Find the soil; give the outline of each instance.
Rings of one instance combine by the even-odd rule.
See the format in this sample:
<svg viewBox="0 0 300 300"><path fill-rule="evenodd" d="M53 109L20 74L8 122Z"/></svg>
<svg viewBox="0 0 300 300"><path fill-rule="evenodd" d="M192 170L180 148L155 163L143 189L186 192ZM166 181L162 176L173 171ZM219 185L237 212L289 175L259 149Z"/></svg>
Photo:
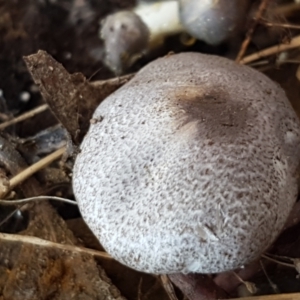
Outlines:
<svg viewBox="0 0 300 300"><path fill-rule="evenodd" d="M40 195L59 196L74 200L71 185L72 167L78 146L89 125L92 112L99 102L130 79L131 75L150 61L169 52L192 51L222 55L234 59L240 50L250 28L255 23L255 28L244 56L281 43L287 44L299 32L299 28L286 28L283 24L300 25L300 6L289 0L271 1L258 22L253 20L262 1L253 1L246 24L233 39L218 46L210 46L198 40L191 45L182 44L180 35L169 36L160 49L140 59L119 78L104 63L104 46L99 34L99 23L110 13L124 9L129 9L136 5L135 0L0 0L0 194L8 199L19 199ZM199 275L181 278L169 277L179 287L173 286L169 278L143 274L132 270L105 256L104 250L84 223L76 206L60 202L43 200L15 206L0 206L0 299L140 299L185 299L183 294L190 295L195 292L195 285L205 285L210 291L206 299L210 299L219 292L226 297L236 298L246 295L261 295L300 292L300 211L298 202L288 226L264 257L236 273L216 274L204 277ZM272 55L250 63L251 67L257 68L276 81L284 88L296 112L300 116L299 45L284 54L276 52ZM12 177L66 145L68 155L59 155L36 173L18 184L11 193L6 193ZM51 108L38 113L33 113L22 121L2 128L1 125L45 104ZM95 253L84 251L79 249L94 249ZM184 282L185 287L181 286L177 281ZM41 50L36 56L29 56ZM86 102L81 101L82 94Z"/></svg>

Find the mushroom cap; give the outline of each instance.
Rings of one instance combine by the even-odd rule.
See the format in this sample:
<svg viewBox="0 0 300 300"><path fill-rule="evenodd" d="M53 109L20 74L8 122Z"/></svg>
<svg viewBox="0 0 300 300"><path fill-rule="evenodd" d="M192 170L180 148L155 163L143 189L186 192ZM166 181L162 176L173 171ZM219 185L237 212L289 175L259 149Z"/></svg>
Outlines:
<svg viewBox="0 0 300 300"><path fill-rule="evenodd" d="M184 272L215 273L238 268L258 257L274 240L282 229L297 196L297 182L296 173L300 157L300 127L298 119L282 89L264 75L257 71L224 58L196 53L183 53L158 59L140 70L132 80L103 101L95 111L93 118L99 121L92 124L81 146L81 151L76 160L73 176L73 188L83 218L104 247L116 260L134 269L145 272L161 274Z"/></svg>
<svg viewBox="0 0 300 300"><path fill-rule="evenodd" d="M179 12L181 21L188 33L198 39L202 40L211 45L216 45L226 40L242 27L245 20L245 15L249 0L200 0L179 0Z"/></svg>
<svg viewBox="0 0 300 300"><path fill-rule="evenodd" d="M104 40L106 57L105 58L105 62L115 73L120 74L125 69L130 67L134 63L136 59L140 57L142 52L146 47L148 43L150 33L147 26L137 14L131 11L121 11L108 16L103 20L100 32L100 37Z"/></svg>

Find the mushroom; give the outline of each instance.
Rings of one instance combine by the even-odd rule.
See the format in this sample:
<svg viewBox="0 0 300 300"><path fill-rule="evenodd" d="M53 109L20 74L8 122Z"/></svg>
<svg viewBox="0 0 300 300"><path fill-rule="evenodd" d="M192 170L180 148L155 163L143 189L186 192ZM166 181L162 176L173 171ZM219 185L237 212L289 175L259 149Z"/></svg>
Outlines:
<svg viewBox="0 0 300 300"><path fill-rule="evenodd" d="M84 220L107 251L119 262L139 271L159 274L184 273L215 273L235 269L255 259L268 248L281 231L297 197L297 169L300 159L300 125L297 117L282 89L263 74L249 67L238 64L225 58L197 53L182 53L157 59L141 69L133 79L103 101L94 112L93 122L81 146L81 151L76 159L73 175L74 193Z"/></svg>
<svg viewBox="0 0 300 300"><path fill-rule="evenodd" d="M101 31L101 36L105 43L105 62L116 74L120 74L125 69L129 67L138 59L142 52L147 46L149 38L149 32L148 28L138 15L130 11L121 11L107 17L103 23Z"/></svg>
<svg viewBox="0 0 300 300"><path fill-rule="evenodd" d="M178 12L178 2L173 1L165 1L157 3L148 3L140 2L133 11L122 11L109 15L101 22L100 37L104 41L105 57L104 61L111 70L117 74L119 74L130 67L139 57L157 47L163 43L165 37L170 35L179 33L184 30L180 22Z"/></svg>
<svg viewBox="0 0 300 300"><path fill-rule="evenodd" d="M249 5L249 0L201 0L203 1L195 0L179 0L179 5L180 19L187 32L197 39L202 40L211 45L216 45L221 43L233 36L237 31L241 31L241 29L245 20L246 10Z"/></svg>
<svg viewBox="0 0 300 300"><path fill-rule="evenodd" d="M234 33L242 30L247 8L249 4L249 0L221 0L217 1L213 0L165 0L167 1L152 2L139 1L137 6L131 11L123 11L111 14L101 22L100 37L103 38L106 57L105 62L110 69L118 74L130 67L139 57L161 45L166 37L172 35L187 32L193 37L203 41L211 45L217 45L227 40L232 37Z"/></svg>

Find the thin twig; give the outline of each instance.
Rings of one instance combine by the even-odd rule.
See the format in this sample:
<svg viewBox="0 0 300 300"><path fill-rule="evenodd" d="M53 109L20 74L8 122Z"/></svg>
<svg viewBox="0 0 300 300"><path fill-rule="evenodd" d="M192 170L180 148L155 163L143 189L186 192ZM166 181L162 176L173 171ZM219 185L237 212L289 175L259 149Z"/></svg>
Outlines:
<svg viewBox="0 0 300 300"><path fill-rule="evenodd" d="M45 157L36 163L30 166L23 171L12 178L11 178L9 182L11 190L29 177L33 175L35 173L44 168L54 161L61 157L66 150L66 148L62 147L49 155Z"/></svg>
<svg viewBox="0 0 300 300"><path fill-rule="evenodd" d="M272 258L263 254L263 255L260 256L262 257L273 262L277 263L277 264L291 268L294 268L295 270L295 266L292 264L287 263L283 262L280 261Z"/></svg>
<svg viewBox="0 0 300 300"><path fill-rule="evenodd" d="M297 36L293 38L289 44L281 44L274 46L265 49L252 54L243 58L240 62L242 64L247 64L249 63L265 57L271 56L272 55L277 54L284 51L295 48L300 47L300 36Z"/></svg>
<svg viewBox="0 0 300 300"><path fill-rule="evenodd" d="M10 234L0 233L0 241L3 246L4 241L5 242L18 242L35 246L38 246L44 248L54 248L66 251L81 253L89 254L96 257L99 257L107 259L112 259L112 258L108 253L101 251L91 249L87 248L64 244L61 244L42 239L36 237L16 234Z"/></svg>
<svg viewBox="0 0 300 300"><path fill-rule="evenodd" d="M7 216L4 217L4 219L0 220L0 226L1 226L5 223L11 218L15 215L18 210L19 209L14 209L14 210L10 212Z"/></svg>
<svg viewBox="0 0 300 300"><path fill-rule="evenodd" d="M269 283L269 284L273 290L273 291L275 294L279 294L280 292L277 286L271 279L268 275L263 263L261 259L260 262L263 272Z"/></svg>
<svg viewBox="0 0 300 300"><path fill-rule="evenodd" d="M264 25L268 27L278 27L291 29L295 29L300 30L300 26L298 25L290 24L274 23L263 20L259 21Z"/></svg>
<svg viewBox="0 0 300 300"><path fill-rule="evenodd" d="M292 262L293 262L294 269L299 273L300 273L300 259L298 258L294 258L285 256L281 256L273 254L267 254L270 255L275 261L276 259L276 263L280 263L280 265L281 263L282 265L281 260L288 260ZM280 260L279 262L277 260L277 259Z"/></svg>
<svg viewBox="0 0 300 300"><path fill-rule="evenodd" d="M9 188L6 192L5 194L0 194L0 199L5 197L7 193L13 189L15 187L27 179L35 173L44 168L51 163L62 156L66 149L64 146L56 151L45 157L36 163L30 166L13 177L9 180Z"/></svg>
<svg viewBox="0 0 300 300"><path fill-rule="evenodd" d="M14 205L18 205L26 203L33 201L40 200L54 200L70 204L74 205L78 205L76 201L60 197L54 196L45 196L41 195L41 196L30 197L22 199L12 200L6 200L0 199L0 205L6 205L4 206Z"/></svg>
<svg viewBox="0 0 300 300"><path fill-rule="evenodd" d="M13 119L0 124L0 130L2 130L6 128L7 127L12 125L30 118L48 109L49 108L47 104L45 104L36 108L21 115Z"/></svg>
<svg viewBox="0 0 300 300"><path fill-rule="evenodd" d="M241 47L236 59L236 62L240 63L246 51L251 40L255 29L259 21L263 15L268 6L272 0L262 0L260 5L258 9L254 18L254 21L250 27L247 33L247 35L241 46Z"/></svg>
<svg viewBox="0 0 300 300"><path fill-rule="evenodd" d="M266 256L271 257L275 259L281 260L285 260L292 261L293 263L294 259L294 258L286 256L279 255L267 253L264 255L268 255Z"/></svg>

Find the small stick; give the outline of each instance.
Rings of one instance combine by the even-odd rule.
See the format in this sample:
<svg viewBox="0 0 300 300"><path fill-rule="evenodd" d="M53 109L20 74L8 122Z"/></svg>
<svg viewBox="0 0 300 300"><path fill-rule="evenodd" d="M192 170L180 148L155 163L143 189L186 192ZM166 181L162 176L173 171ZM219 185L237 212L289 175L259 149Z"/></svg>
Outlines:
<svg viewBox="0 0 300 300"><path fill-rule="evenodd" d="M262 0L260 5L257 11L255 16L254 21L249 29L247 33L247 35L241 46L241 48L237 56L236 61L236 62L240 63L247 49L259 20L260 20L268 6L272 0Z"/></svg>
<svg viewBox="0 0 300 300"><path fill-rule="evenodd" d="M0 199L0 205L6 205L4 206L14 205L18 205L26 203L33 201L46 200L54 200L70 204L78 206L76 201L60 197L54 196L49 196L39 195L41 196L30 197L22 199L12 200L6 200Z"/></svg>
<svg viewBox="0 0 300 300"><path fill-rule="evenodd" d="M299 25L289 24L274 23L262 20L261 19L261 24L262 24L268 27L278 27L291 29L295 29L300 30L300 26Z"/></svg>
<svg viewBox="0 0 300 300"><path fill-rule="evenodd" d="M44 104L40 106L21 115L8 121L4 122L0 124L0 130L2 130L6 128L7 127L30 118L46 110L49 108L47 104Z"/></svg>
<svg viewBox="0 0 300 300"><path fill-rule="evenodd" d="M0 241L2 246L5 242L8 243L17 242L27 244L44 248L54 248L59 249L63 251L67 251L80 253L89 254L96 257L99 257L107 259L112 259L112 258L108 253L101 251L91 249L87 248L64 244L61 244L53 242L39 238L31 236L22 235L16 234L10 234L0 233Z"/></svg>
<svg viewBox="0 0 300 300"><path fill-rule="evenodd" d="M270 47L263 50L250 55L243 58L240 62L242 64L247 64L249 63L265 57L273 55L287 50L299 47L300 45L300 35L295 37L294 37L289 44L282 44Z"/></svg>
<svg viewBox="0 0 300 300"><path fill-rule="evenodd" d="M295 265L283 262L280 261L272 258L268 256L263 254L262 256L261 254L261 257L273 262L283 266L285 266L290 268L294 268L295 270Z"/></svg>
<svg viewBox="0 0 300 300"><path fill-rule="evenodd" d="M263 263L261 259L260 262L260 263L264 274L268 281L270 286L273 290L274 293L276 294L280 294L280 292L277 286L271 279L268 275Z"/></svg>
<svg viewBox="0 0 300 300"><path fill-rule="evenodd" d="M0 198L4 198L6 194L14 188L15 187L27 179L35 173L44 168L51 163L62 156L66 149L64 146L56 151L45 157L36 163L30 166L19 173L13 177L9 180L9 188L5 193L5 194L0 194Z"/></svg>

